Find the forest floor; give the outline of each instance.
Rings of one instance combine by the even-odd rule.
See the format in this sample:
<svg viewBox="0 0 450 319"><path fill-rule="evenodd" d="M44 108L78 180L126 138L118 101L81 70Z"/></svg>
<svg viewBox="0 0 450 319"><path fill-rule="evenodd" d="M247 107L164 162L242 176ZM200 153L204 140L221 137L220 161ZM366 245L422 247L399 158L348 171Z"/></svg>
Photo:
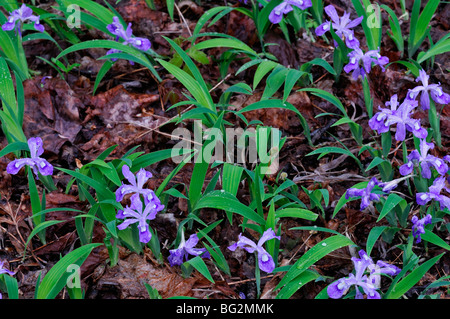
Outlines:
<svg viewBox="0 0 450 319"><path fill-rule="evenodd" d="M34 78L24 83L25 102L24 132L27 137L39 136L44 140L45 156L53 165L73 169L93 160L110 146L118 145L109 158L119 158L134 146L140 145L138 150L146 153L168 148L175 144L170 135L176 125L161 125L178 114L176 110L166 111L174 100L183 98L183 86L162 68L157 70L164 81L157 83L147 69L124 60L118 61L103 79L97 92L93 95L93 84L103 62L97 59L107 52L103 49L82 50L69 55L69 61L80 63L63 81L52 67L35 57L52 58L60 52L50 41L34 40L26 43L25 48L30 69L38 72ZM179 268L157 263L149 250L140 256L121 247L119 263L111 269L108 262L108 252L104 246L94 249L81 268L82 285L86 293L86 299L135 298L149 298L143 281L158 290L163 298L181 295L214 299L239 298L240 291L250 299L256 297L253 255L243 252L238 258L225 248L236 241L241 230L238 219L230 226L223 212L204 209L200 216L206 223L224 219L209 235L220 247L230 267L232 276L226 276L208 262L215 285L196 272L184 279ZM334 206L349 187L367 179L350 157L329 154L318 160L316 156L305 156L313 150L308 144L297 116L289 110L263 109L246 113L247 120L258 119L268 126L279 128L287 140L280 154L280 169L299 185L312 190L320 184L330 193L330 204L314 223L297 219L287 219L282 224L280 265L291 264L328 234L290 228L316 225L343 233L363 248L369 232L376 224L376 214L359 211L359 201L351 202L332 218ZM30 243L23 261L24 243L32 230L29 219L31 208L26 176L6 174L6 166L12 157L0 157L0 229L1 259L8 259L10 268L16 271L22 299L33 298L35 284L39 274L43 275L65 254L80 244L72 217L76 214L68 211L48 213L46 219L68 219L47 229L47 244L43 245L36 237ZM161 36L188 38L202 14L210 8L225 4L219 1L201 1L201 6L189 0L178 3L184 21L176 11L174 22L170 19L164 1L155 1L156 10L150 10L143 0L122 0L117 4L110 2L127 22L132 22L134 35L150 39L153 51L165 57L172 54L170 46ZM311 130L314 144L324 146L340 146L334 137L351 150L358 147L345 125L331 127L331 117L316 115L337 110L331 103L305 92L296 92L295 87L288 99L305 117ZM290 45L273 25L263 40L278 44L267 48L283 65L296 68L318 56L332 63L333 48L319 37L312 43L308 34L298 34ZM353 118L364 128L364 140L371 138L361 82L344 73L338 82L321 67L312 67L313 86L328 91L339 98ZM375 109L397 93L401 100L409 89L415 86L414 78L399 64L393 63L384 73L375 67L370 75L370 85ZM168 257L168 247L175 238L178 223L188 214L186 200L172 197L164 214L160 214L152 223L158 234L164 256ZM238 82L253 83L254 67L235 75L241 65L240 61L231 63L225 80L221 80L217 62L199 66L206 82L214 88L211 92L215 101L230 86ZM260 48L253 21L238 12L233 11L208 29L234 36L259 52ZM314 264L313 268L325 277L341 278L353 270L349 248L337 250ZM79 200L75 188L65 193L70 176L55 173L54 177L58 190L47 194L47 207L67 207L86 210L87 204ZM398 264L402 263L401 250L395 248L403 240L396 237L390 244L378 240L371 254L374 260L382 259ZM433 69L428 70L435 83L440 82L446 92L450 92L449 74L450 64L449 53L436 56ZM407 295L413 298L421 288L450 272L450 259L447 253ZM450 4L441 4L432 22L431 36L434 42L449 30ZM441 115L442 148L435 148L432 153L439 156L450 154L450 109L447 105ZM148 188L155 189L176 166L170 159L148 166L153 175ZM312 299L328 284L323 281L309 282L291 298ZM262 298L275 298L275 288L283 273L262 276ZM391 62L401 59L394 44L383 28L381 55L388 56ZM230 101L237 110L259 100L263 90L262 84L252 96L237 95ZM170 182L189 185L193 164L187 164ZM414 251L427 259L442 253L444 249L431 245L426 248L422 244ZM334 4L341 15L344 10L355 15L351 1L330 0L323 4ZM107 39L107 35L95 30L90 30L81 35L82 40ZM93 241L103 243L104 233L100 223L95 225ZM223 48L206 50L211 60L219 58ZM370 162L369 153L363 152L360 157L364 166ZM245 203L248 198L245 190L239 189L238 198ZM238 127L245 125L237 118L231 116L227 119ZM308 205L309 197L301 190L297 196ZM401 149L394 153L394 167L402 157ZM380 1L392 8L400 16L400 8L392 6L392 1ZM426 114L418 113L424 126L429 125ZM361 39L365 36L361 27L356 27L356 35ZM0 135L0 148L7 146L6 137ZM46 10L53 4L35 1ZM207 181L214 175L215 169L208 170ZM51 76L43 85L40 80L45 76ZM245 5L235 1L232 6ZM60 43L64 49L71 44ZM59 298L68 298L62 292Z"/></svg>

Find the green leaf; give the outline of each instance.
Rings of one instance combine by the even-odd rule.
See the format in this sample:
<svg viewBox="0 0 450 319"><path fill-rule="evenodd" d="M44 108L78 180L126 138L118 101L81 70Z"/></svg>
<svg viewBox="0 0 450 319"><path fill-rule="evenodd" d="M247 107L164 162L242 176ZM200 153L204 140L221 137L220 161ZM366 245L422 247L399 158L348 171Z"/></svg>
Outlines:
<svg viewBox="0 0 450 319"><path fill-rule="evenodd" d="M217 6L219 7L214 7L205 12L198 20L193 32L192 31L192 36L191 40L194 44L196 37L197 39L198 35L203 27L206 23L208 21L213 17L214 17L216 14L218 18L224 17L223 16L235 9L231 7L227 6ZM216 22L218 19L214 19L211 23L210 25Z"/></svg>
<svg viewBox="0 0 450 319"><path fill-rule="evenodd" d="M100 85L101 81L109 70L110 70L114 63L112 61L106 60L103 64L98 73L97 74L94 85L92 94L95 95L99 85Z"/></svg>
<svg viewBox="0 0 450 319"><path fill-rule="evenodd" d="M337 147L324 147L317 149L307 154L306 156L310 156L319 154L318 160L319 159L326 155L330 153L334 153L343 154L347 155L355 160L360 167L361 167L361 163L360 161L353 153L346 149L344 149Z"/></svg>
<svg viewBox="0 0 450 319"><path fill-rule="evenodd" d="M0 274L0 280L3 280L5 284L8 295L8 299L19 299L19 292L17 280L13 277L6 274Z"/></svg>
<svg viewBox="0 0 450 319"><path fill-rule="evenodd" d="M59 260L55 265L51 268L43 279L39 286L39 290L37 294L36 299L54 299L57 295L64 287L66 285L67 281L71 274L68 270L71 265L75 264L79 266L82 264L94 248L103 245L98 243L94 243L92 244L84 245L72 251Z"/></svg>
<svg viewBox="0 0 450 319"><path fill-rule="evenodd" d="M264 100L269 98L273 96L279 89L285 81L287 78L287 74L290 70L286 68L283 66L279 65L274 68L274 69L268 77L267 76L266 82L266 86L265 86L261 100Z"/></svg>
<svg viewBox="0 0 450 319"><path fill-rule="evenodd" d="M372 228L367 238L366 248L366 252L369 257L375 243L379 237L388 226L377 226Z"/></svg>
<svg viewBox="0 0 450 319"><path fill-rule="evenodd" d="M63 220L48 220L50 221L45 221L37 225L33 230L28 237L25 247L28 247L29 242L31 241L32 237L41 231L53 225L63 222L66 222ZM25 258L25 254L24 252L24 256Z"/></svg>
<svg viewBox="0 0 450 319"><path fill-rule="evenodd" d="M29 148L27 143L23 142L12 142L14 143L10 143L0 151L0 157L2 157L12 152L21 151L29 151Z"/></svg>
<svg viewBox="0 0 450 319"><path fill-rule="evenodd" d="M107 188L106 185L102 184L96 180L89 177L76 171L72 171L64 168L56 167L56 169L60 170L65 173L70 175L86 183L90 186L95 189L97 193L106 199L109 198L114 199L115 197L114 193Z"/></svg>
<svg viewBox="0 0 450 319"><path fill-rule="evenodd" d="M225 47L240 50L248 54L255 56L257 56L257 53L246 44L239 40L235 38L214 38L216 39L211 39L203 41L199 43L195 44L194 48L198 50L200 50L212 48Z"/></svg>
<svg viewBox="0 0 450 319"><path fill-rule="evenodd" d="M276 297L276 299L289 299L292 295L306 284L311 281L316 280L320 275L316 272L310 270L306 270L296 277L282 288L279 292Z"/></svg>
<svg viewBox="0 0 450 319"><path fill-rule="evenodd" d="M421 63L434 56L445 53L450 51L450 39L448 39L448 36L450 36L450 34L447 34L445 39L441 41L441 40L435 44L426 52L418 58L417 63Z"/></svg>
<svg viewBox="0 0 450 319"><path fill-rule="evenodd" d="M92 0L61 0L66 7L72 4L78 5L83 8L88 12L92 14L98 18L105 26L113 22L113 18L115 14L106 8ZM106 27L100 30L107 32ZM123 24L123 20L119 15L119 18Z"/></svg>
<svg viewBox="0 0 450 319"><path fill-rule="evenodd" d="M255 73L253 81L253 90L255 90L257 86L264 76L277 66L279 64L273 61L267 60L263 60L260 64L255 72Z"/></svg>
<svg viewBox="0 0 450 319"><path fill-rule="evenodd" d="M135 48L115 41L109 40L91 40L75 44L61 52L55 59L59 59L64 56L68 54L76 51L89 49L96 48L109 48L117 49L125 53L127 53L132 57L128 57L138 63L146 67L154 74L158 81L162 81L158 74L156 72L154 67L145 54L139 50Z"/></svg>
<svg viewBox="0 0 450 319"><path fill-rule="evenodd" d="M383 206L383 208L377 220L378 223L382 218L383 218L399 204L404 199L398 195L394 193L391 193L387 198Z"/></svg>
<svg viewBox="0 0 450 319"><path fill-rule="evenodd" d="M294 218L299 218L314 221L318 218L318 214L312 212L312 211L300 208L283 208L285 209L280 209L275 212L275 218L287 218L285 217Z"/></svg>
<svg viewBox="0 0 450 319"><path fill-rule="evenodd" d="M210 208L219 209L236 213L257 223L262 226L265 225L265 219L258 214L253 210L244 204L238 201L236 197L229 193L223 190L221 191L213 191L202 197L198 201L194 209L195 210L206 208Z"/></svg>
<svg viewBox="0 0 450 319"><path fill-rule="evenodd" d="M205 263L201 257L199 256L197 256L185 262L195 268L198 271L206 278L210 281L210 282L215 283Z"/></svg>
<svg viewBox="0 0 450 319"><path fill-rule="evenodd" d="M443 253L425 262L420 266L415 269L407 276L395 285L390 291L383 299L397 299L404 295L407 291L411 289L419 280L423 278L423 277L431 267L437 263L438 261L445 253Z"/></svg>
<svg viewBox="0 0 450 319"><path fill-rule="evenodd" d="M429 242L435 245L443 248L447 250L450 250L450 245L448 244L441 238L437 235L435 234L431 231L427 229L425 229L425 233L421 235L422 240Z"/></svg>
<svg viewBox="0 0 450 319"><path fill-rule="evenodd" d="M224 163L223 167L222 184L223 189L233 195L236 195L239 187L239 185L243 171L243 167L235 165L228 163Z"/></svg>
<svg viewBox="0 0 450 319"><path fill-rule="evenodd" d="M342 103L337 97L330 93L326 91L321 89L311 88L304 88L297 91L302 91L311 92L312 94L324 99L336 106L342 113L344 116L348 117L348 115Z"/></svg>
<svg viewBox="0 0 450 319"><path fill-rule="evenodd" d="M16 107L16 94L13 81L11 75L10 71L6 62L4 58L0 56L0 94L4 100L11 108ZM17 119L17 110L13 109L14 113L10 114L13 118Z"/></svg>
<svg viewBox="0 0 450 319"><path fill-rule="evenodd" d="M381 9L382 7L389 15L389 22L391 30L390 29L391 32L387 34L389 35L396 45L398 50L401 54L401 56L403 56L404 48L404 42L402 34L401 27L399 21L397 17L392 9L385 5L381 5Z"/></svg>
<svg viewBox="0 0 450 319"><path fill-rule="evenodd" d="M295 278L302 273L316 262L328 254L340 248L354 244L351 240L346 237L342 235L337 235L335 236L329 237L323 240L310 249L301 257L300 257L285 275L275 289L278 289L290 282Z"/></svg>

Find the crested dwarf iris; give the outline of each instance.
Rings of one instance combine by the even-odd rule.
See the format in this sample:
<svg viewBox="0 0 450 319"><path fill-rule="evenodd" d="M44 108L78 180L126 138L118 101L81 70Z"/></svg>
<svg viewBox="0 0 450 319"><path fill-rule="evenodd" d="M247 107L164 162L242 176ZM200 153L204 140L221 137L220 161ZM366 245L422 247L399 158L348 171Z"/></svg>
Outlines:
<svg viewBox="0 0 450 319"><path fill-rule="evenodd" d="M184 232L182 232L182 236L181 241L178 247L169 251L170 255L168 259L171 266L180 265L187 259L188 261L189 255L196 256L200 256L203 258L210 258L209 252L204 248L194 248L198 243L199 239L197 234L192 234L186 242L184 236Z"/></svg>
<svg viewBox="0 0 450 319"><path fill-rule="evenodd" d="M132 173L127 165L123 165L122 172L124 176L130 184L122 184L116 191L116 201L118 202L122 201L125 195L130 193L134 194L130 198L131 204L123 210L119 210L116 218L126 220L118 226L118 229L122 230L134 223L138 222L139 236L141 242L146 243L151 240L151 234L149 230L149 227L146 221L154 219L156 216L157 212L162 211L164 208L156 194L150 189L144 189L143 187L147 180L152 177L151 173L141 168L136 174L136 176ZM144 208L140 195L143 196L145 206Z"/></svg>
<svg viewBox="0 0 450 319"><path fill-rule="evenodd" d="M326 21L320 25L315 29L316 36L321 36L330 30L331 25L337 36L344 40L345 37L345 42L348 47L354 49L359 48L360 44L358 40L354 35L354 31L350 29L353 28L360 24L363 19L363 16L357 18L353 20L350 20L350 13L344 12L344 16L339 17L334 6L332 5L327 5L324 9L328 16L331 18L332 22ZM335 41L335 47L337 44Z"/></svg>
<svg viewBox="0 0 450 319"><path fill-rule="evenodd" d="M147 171L142 168L136 173L136 176L132 173L127 165L123 165L122 170L123 175L127 179L130 184L124 184L122 181L122 185L115 191L116 197L116 201L118 202L122 201L125 195L130 193L139 194L143 195L144 199L148 201L152 201L156 196L152 189L145 189L143 188L145 184L152 176L151 172Z"/></svg>
<svg viewBox="0 0 450 319"><path fill-rule="evenodd" d="M128 45L129 44L138 49L142 51L146 51L151 48L151 43L148 39L139 37L134 37L132 34L131 23L129 23L126 30L124 28L122 24L117 16L115 16L112 23L107 26L107 30L116 36L116 42L121 38L123 39L123 45ZM121 51L117 49L110 49L106 54L120 53ZM130 61L131 64L134 64L134 61ZM111 60L115 61L118 59L113 59Z"/></svg>
<svg viewBox="0 0 450 319"><path fill-rule="evenodd" d="M156 214L164 208L164 207L156 196L149 201L146 196L144 202L145 208L140 197L137 193L131 197L131 202L130 206L125 207L124 210L119 210L116 216L116 218L125 220L121 224L116 227L120 230L122 230L130 226L131 224L138 223L139 237L140 242L144 243L148 243L151 239L152 235L149 229L149 224L148 226L147 220L152 220L156 218Z"/></svg>
<svg viewBox="0 0 450 319"><path fill-rule="evenodd" d="M273 24L277 24L281 22L283 15L293 11L293 7L291 6L295 6L303 10L307 9L307 8L312 6L312 4L311 0L284 0L284 1L273 9L269 15L269 19Z"/></svg>
<svg viewBox="0 0 450 319"><path fill-rule="evenodd" d="M365 53L359 48L353 48L355 49L348 54L349 59L349 63L344 66L344 71L349 74L352 70L352 79L357 80L360 75L364 79L365 75L369 73L372 69L372 65L379 65L383 72L385 71L384 65L390 62L387 56L381 56L379 50L371 50Z"/></svg>
<svg viewBox="0 0 450 319"><path fill-rule="evenodd" d="M275 267L275 263L272 257L263 247L264 243L269 240L276 238L276 239L280 240L281 238L280 236L276 236L274 231L270 228L263 233L257 244L250 239L246 237L239 233L239 238L237 242L227 248L232 251L234 251L238 248L242 248L250 253L257 252L259 268L263 271L267 273L271 273Z"/></svg>
<svg viewBox="0 0 450 319"><path fill-rule="evenodd" d="M445 185L446 181L445 177L441 176L434 180L433 184L429 188L429 192L422 192L416 193L416 202L420 205L426 205L429 201L434 200L438 201L440 204L440 208L443 210L445 207L450 210L450 197L440 194L443 189L448 193L450 193L450 188Z"/></svg>
<svg viewBox="0 0 450 319"><path fill-rule="evenodd" d="M416 243L420 243L421 241L421 234L425 234L425 225L430 224L431 224L432 220L432 216L428 213L426 216L421 219L419 219L416 215L412 217L411 222L413 223L412 230L413 237L416 239Z"/></svg>
<svg viewBox="0 0 450 319"><path fill-rule="evenodd" d="M338 299L345 295L353 285L356 286L356 292L355 299L363 299L363 295L359 289L360 286L369 299L380 299L381 297L377 289L380 289L381 275L382 274L393 276L397 274L401 271L398 267L389 264L383 261L377 261L376 265L364 250L360 250L359 253L360 259L353 257L351 259L354 264L355 274L351 273L348 277L342 278L334 282L327 287L327 292L330 298ZM369 277L365 273L367 269L369 272Z"/></svg>
<svg viewBox="0 0 450 319"><path fill-rule="evenodd" d="M421 138L425 138L428 134L427 130L420 125L420 120L418 119L411 118L412 112L418 105L417 101L406 99L400 105L396 94L391 97L390 101L386 102L385 105L391 108L383 108L379 107L379 111L369 120L369 126L380 134L389 131L391 125L396 125L396 130L395 139L398 141L403 141L406 137L406 131L412 132L414 136Z"/></svg>
<svg viewBox="0 0 450 319"><path fill-rule="evenodd" d="M369 206L370 202L373 201L378 201L382 198L380 194L372 193L372 189L373 190L375 186L381 186L381 188L384 184L378 181L376 177L373 177L368 183L366 187L361 189L353 188L349 188L346 193L345 197L347 200L351 197L355 197L360 196L361 198L360 210L362 211Z"/></svg>
<svg viewBox="0 0 450 319"><path fill-rule="evenodd" d="M432 143L428 143L425 139L421 139L419 148L420 152L418 150L414 150L407 156L408 162L400 166L399 170L400 174L405 176L409 174L413 171L414 167L420 165L421 169L421 174L423 178L429 179L432 175L431 169L433 166L440 175L445 175L449 168L443 159L438 158L427 153L436 146Z"/></svg>
<svg viewBox="0 0 450 319"><path fill-rule="evenodd" d="M33 10L24 4L20 8L13 11L8 18L6 23L2 25L2 30L7 31L12 31L14 28L21 38L22 36L22 25L27 21L34 22L34 28L40 32L44 32L45 30L44 26L40 22L40 17L33 15Z"/></svg>
<svg viewBox="0 0 450 319"><path fill-rule="evenodd" d="M9 270L4 267L4 265L5 261L0 261L0 274L7 274L11 276L13 276L15 273L14 272Z"/></svg>
<svg viewBox="0 0 450 319"><path fill-rule="evenodd" d="M419 75L416 79L416 82L422 81L422 85L408 91L407 96L408 99L415 100L419 94L420 96L420 104L423 110L428 110L430 107L430 96L433 101L439 104L445 105L450 103L450 95L444 92L439 84L428 84L429 77L423 69L419 70Z"/></svg>
<svg viewBox="0 0 450 319"><path fill-rule="evenodd" d="M6 169L8 173L14 175L18 173L23 166L29 166L35 175L37 179L39 178L38 174L45 176L53 174L53 166L45 159L40 157L44 152L42 139L39 137L34 137L27 140L30 152L31 158L24 158L16 159L8 164Z"/></svg>

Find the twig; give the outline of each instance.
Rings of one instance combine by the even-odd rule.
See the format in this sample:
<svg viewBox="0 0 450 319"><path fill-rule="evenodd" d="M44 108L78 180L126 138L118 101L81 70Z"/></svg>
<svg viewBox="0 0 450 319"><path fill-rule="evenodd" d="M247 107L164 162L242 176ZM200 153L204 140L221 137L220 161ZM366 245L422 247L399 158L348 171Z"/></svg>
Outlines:
<svg viewBox="0 0 450 319"><path fill-rule="evenodd" d="M190 37L192 37L192 33L186 21L177 4L175 2L174 4L175 8L176 8L179 15L181 19L185 25L187 30L188 30Z"/></svg>
<svg viewBox="0 0 450 319"><path fill-rule="evenodd" d="M231 285L235 285L245 283L250 281L254 281L257 279L255 278L249 278L251 279L247 279L234 282L229 282L226 284ZM276 275L269 275L267 276L259 278L261 279L265 279L274 277Z"/></svg>

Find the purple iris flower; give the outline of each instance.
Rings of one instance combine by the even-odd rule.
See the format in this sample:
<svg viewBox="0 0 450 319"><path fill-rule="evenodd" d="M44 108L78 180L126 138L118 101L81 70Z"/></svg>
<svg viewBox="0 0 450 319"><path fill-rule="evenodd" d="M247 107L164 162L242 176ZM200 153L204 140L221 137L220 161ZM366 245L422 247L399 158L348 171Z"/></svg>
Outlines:
<svg viewBox="0 0 450 319"><path fill-rule="evenodd" d="M116 36L116 41L119 41L120 38L122 38L124 42L123 41L124 46L129 44L142 51L146 51L151 48L151 43L148 39L139 37L134 37L132 34L131 23L129 23L126 30L125 30L118 17L114 16L112 24L107 25L107 30ZM122 51L115 49L111 49L106 53L109 54L115 53L119 53ZM131 64L134 64L134 61L130 61ZM112 59L114 61L118 59Z"/></svg>
<svg viewBox="0 0 450 319"><path fill-rule="evenodd" d="M421 219L419 219L416 215L412 217L411 222L413 223L412 230L413 237L416 238L416 243L420 243L421 241L421 234L425 234L425 225L430 224L431 224L432 219L432 215L428 214L426 216Z"/></svg>
<svg viewBox="0 0 450 319"><path fill-rule="evenodd" d="M382 191L388 193L390 192L397 187L400 182L404 180L408 179L413 175L409 175L387 182L383 182L378 185L381 187L382 187Z"/></svg>
<svg viewBox="0 0 450 319"><path fill-rule="evenodd" d="M173 249L169 251L171 255L168 257L171 267L177 265L181 265L184 261L189 259L189 255L198 256L202 255L202 258L210 258L209 252L204 248L194 248L197 244L199 240L197 234L192 234L186 242L184 238L184 233L182 233L182 238L180 243L177 249Z"/></svg>
<svg viewBox="0 0 450 319"><path fill-rule="evenodd" d="M4 263L5 263L4 261L0 261L0 274L7 274L11 276L13 276L15 273L14 272L9 270L5 268L4 267Z"/></svg>
<svg viewBox="0 0 450 319"><path fill-rule="evenodd" d="M122 230L130 226L131 224L138 223L139 237L140 242L144 243L148 243L152 237L147 220L151 220L155 219L156 215L164 206L160 204L159 200L155 195L155 198L149 201L144 199L145 204L145 208L141 199L137 193L131 197L131 202L130 206L125 207L124 210L119 210L116 216L116 218L125 220L121 224L117 226L118 230Z"/></svg>
<svg viewBox="0 0 450 319"><path fill-rule="evenodd" d="M393 276L399 273L400 269L383 261L377 261L376 265L364 250L360 250L359 253L360 259L353 257L351 258L354 265L355 274L351 273L348 277L342 278L334 282L327 287L327 292L330 298L338 299L347 293L351 286L356 285L356 292L355 299L363 299L363 295L359 289L358 286L362 288L368 299L380 299L381 297L377 290L380 288L381 274L384 274ZM369 272L369 277L365 273L367 269Z"/></svg>
<svg viewBox="0 0 450 319"><path fill-rule="evenodd" d="M28 144L30 152L31 158L26 158L16 159L8 164L6 169L8 173L14 175L18 173L23 166L27 165L31 168L35 175L38 180L38 173L44 176L53 174L53 166L46 160L40 157L44 152L42 138L38 137L28 139Z"/></svg>
<svg viewBox="0 0 450 319"><path fill-rule="evenodd" d="M17 31L20 37L22 36L21 30L22 28L22 24L28 20L34 22L34 26L36 30L40 32L44 32L45 30L44 25L40 24L40 20L39 16L33 15L32 9L28 7L23 3L19 9L13 11L8 18L7 22L2 26L2 30L6 31L10 31L16 28ZM20 23L16 24L18 20Z"/></svg>
<svg viewBox="0 0 450 319"><path fill-rule="evenodd" d="M366 188L361 189L353 188L349 188L346 193L344 197L348 200L351 197L361 196L361 200L360 209L362 211L367 207L368 207L371 201L379 201L382 195L378 194L372 193L372 191L375 186L379 186L383 187L384 183L379 182L376 177L373 177L368 183L366 187Z"/></svg>
<svg viewBox="0 0 450 319"><path fill-rule="evenodd" d="M11 276L13 276L15 273L14 272L9 270L5 268L4 267L4 261L0 261L0 274L7 274ZM0 299L2 299L2 295L0 292Z"/></svg>
<svg viewBox="0 0 450 319"><path fill-rule="evenodd" d="M372 66L372 64L380 66L383 72L385 71L384 65L390 62L388 58L389 57L381 56L379 50L371 50L365 53L359 48L356 48L348 54L350 60L348 64L344 66L344 72L348 73L353 70L352 75L353 79L356 81L360 74L364 79L366 73L370 73ZM362 66L359 66L361 62Z"/></svg>
<svg viewBox="0 0 450 319"><path fill-rule="evenodd" d="M414 167L420 164L422 177L427 179L431 178L432 173L431 169L433 166L440 175L445 175L448 171L449 167L444 160L428 154L429 150L434 148L434 143L428 143L425 139L421 139L419 148L421 152L414 150L407 156L408 162L399 167L399 171L401 175L408 175L413 171Z"/></svg>
<svg viewBox="0 0 450 319"><path fill-rule="evenodd" d="M144 189L143 187L145 184L152 176L151 172L149 172L142 168L136 173L136 176L132 173L127 165L123 165L122 170L123 175L127 179L130 184L123 184L116 191L116 201L118 202L122 201L125 195L130 193L143 194L145 201L151 201L157 198L153 190L149 189Z"/></svg>
<svg viewBox="0 0 450 319"><path fill-rule="evenodd" d="M330 18L331 18L332 22L326 21L320 25L315 29L316 36L321 36L330 30L330 26L331 24L337 36L341 38L345 38L345 42L348 47L354 49L359 48L360 43L355 37L352 28L353 28L360 24L363 19L363 16L357 18L353 20L350 20L350 13L344 12L344 16L339 17L334 6L329 4L324 10ZM337 46L336 40L334 45Z"/></svg>
<svg viewBox="0 0 450 319"><path fill-rule="evenodd" d="M258 256L258 262L259 268L263 271L267 273L271 273L275 268L275 264L273 259L271 255L263 248L263 244L267 241L275 238L279 240L282 238L280 236L276 236L274 231L270 228L265 231L259 240L257 244L248 238L239 233L239 238L237 242L227 248L232 251L234 251L238 248L244 248L247 252L252 253L256 251Z"/></svg>
<svg viewBox="0 0 450 319"><path fill-rule="evenodd" d="M429 192L422 192L416 194L416 202L420 205L426 205L430 201L434 199L438 201L442 210L446 207L450 210L450 198L447 196L441 194L442 189L445 189L450 194L450 189L446 186L445 181L445 177L441 176L434 180L433 184L429 188Z"/></svg>
<svg viewBox="0 0 450 319"><path fill-rule="evenodd" d="M392 124L397 126L395 137L397 141L403 141L406 136L406 131L411 131L417 138L425 138L428 134L427 130L420 126L420 120L411 118L413 109L418 106L418 102L413 100L405 99L403 103L400 106L396 94L391 97L390 101L385 103L386 106L390 106L390 108L379 108L379 110L369 121L369 126L374 130L378 131L379 134L387 132Z"/></svg>
<svg viewBox="0 0 450 319"><path fill-rule="evenodd" d="M416 82L422 81L422 85L418 86L413 89L408 91L407 98L414 100L420 93L420 103L423 110L428 110L430 107L430 95L434 102L441 104L450 104L450 95L442 91L442 87L438 84L428 84L429 77L423 69L420 69L418 78L416 78Z"/></svg>
<svg viewBox="0 0 450 319"><path fill-rule="evenodd" d="M286 14L292 11L293 7L291 6L295 6L303 10L307 9L307 8L312 6L312 4L311 0L284 0L284 1L273 9L269 15L269 20L274 24L279 24L282 19L284 14Z"/></svg>

